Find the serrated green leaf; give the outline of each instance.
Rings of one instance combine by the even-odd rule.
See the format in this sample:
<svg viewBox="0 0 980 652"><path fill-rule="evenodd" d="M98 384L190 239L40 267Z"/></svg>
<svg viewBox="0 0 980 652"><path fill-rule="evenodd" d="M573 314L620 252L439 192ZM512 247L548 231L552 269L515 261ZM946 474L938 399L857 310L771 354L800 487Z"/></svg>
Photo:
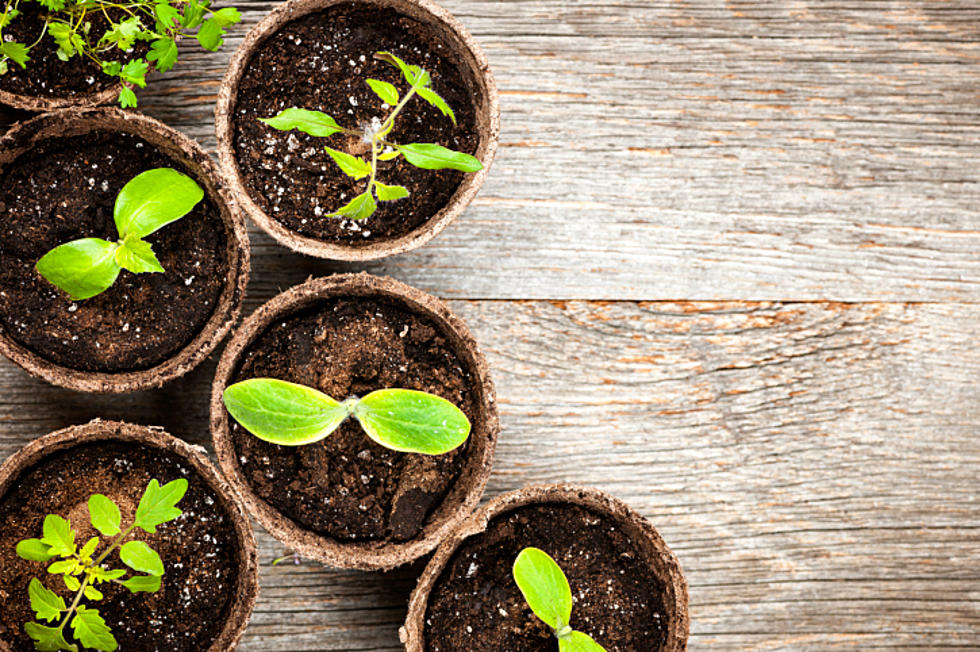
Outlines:
<svg viewBox="0 0 980 652"><path fill-rule="evenodd" d="M198 41L203 48L210 51L215 51L222 45L224 30L221 24L221 20L211 17L202 24L196 35Z"/></svg>
<svg viewBox="0 0 980 652"><path fill-rule="evenodd" d="M399 146L399 150L405 157L408 162L417 167L430 170L453 169L465 172L475 172L483 168L482 163L471 155L449 149L437 144L429 143L413 143Z"/></svg>
<svg viewBox="0 0 980 652"><path fill-rule="evenodd" d="M123 85L120 90L119 101L121 108L133 108L137 106L137 98L134 92L127 86Z"/></svg>
<svg viewBox="0 0 980 652"><path fill-rule="evenodd" d="M41 541L50 547L50 552L56 556L69 556L74 554L76 550L75 539L75 533L72 529L69 521L56 514L50 514L45 517L42 528L43 534Z"/></svg>
<svg viewBox="0 0 980 652"><path fill-rule="evenodd" d="M79 605L75 616L70 623L75 637L83 646L107 652L113 652L117 649L118 645L109 628L101 616L98 610L89 608Z"/></svg>
<svg viewBox="0 0 980 652"><path fill-rule="evenodd" d="M527 603L538 618L555 630L561 630L569 624L573 604L571 590L565 574L554 560L545 552L537 548L530 547L522 550L515 561L513 568L513 576Z"/></svg>
<svg viewBox="0 0 980 652"><path fill-rule="evenodd" d="M47 588L36 578L31 578L28 589L31 607L38 619L50 622L57 620L62 612L66 610L66 604L63 598Z"/></svg>
<svg viewBox="0 0 980 652"><path fill-rule="evenodd" d="M134 16L113 25L112 29L107 31L101 38L99 42L110 45L115 45L119 50L126 51L132 47L138 35L142 29L142 24L139 18Z"/></svg>
<svg viewBox="0 0 980 652"><path fill-rule="evenodd" d="M164 568L159 554L143 541L129 541L121 546L119 554L122 561L128 566L134 570L156 576L161 576L164 572Z"/></svg>
<svg viewBox="0 0 980 652"><path fill-rule="evenodd" d="M157 168L141 173L129 181L122 189L116 199L114 210L114 220L121 239L126 240L130 234L143 239L164 226L181 218L191 211L203 198L204 192L200 185L187 175L170 168Z"/></svg>
<svg viewBox="0 0 980 652"><path fill-rule="evenodd" d="M375 59L387 62L396 67L401 71L403 76L408 83L413 86L422 87L426 86L431 80L430 75L418 66L408 64L391 52L381 51L374 54Z"/></svg>
<svg viewBox="0 0 980 652"><path fill-rule="evenodd" d="M79 569L78 562L73 558L70 559L55 561L48 566L47 571L50 574L77 574Z"/></svg>
<svg viewBox="0 0 980 652"><path fill-rule="evenodd" d="M164 0L158 0L154 7L154 13L159 23L159 27L158 31L167 32L174 30L181 24L181 15L179 10Z"/></svg>
<svg viewBox="0 0 980 652"><path fill-rule="evenodd" d="M34 622L29 622L24 625L25 631L28 635L35 643L35 649L40 652L57 652L61 651L74 652L78 652L77 646L66 641L61 628L44 626Z"/></svg>
<svg viewBox="0 0 980 652"><path fill-rule="evenodd" d="M7 57L12 60L23 68L26 68L26 62L30 60L29 53L29 49L25 44L12 41L9 41L0 43L0 54Z"/></svg>
<svg viewBox="0 0 980 652"><path fill-rule="evenodd" d="M382 389L370 393L358 401L353 413L369 437L376 442L392 450L433 455L440 455L459 447L468 437L471 427L468 419L462 411L446 399L420 391L401 389Z"/></svg>
<svg viewBox="0 0 980 652"><path fill-rule="evenodd" d="M581 632L573 631L566 637L559 638L559 652L607 652L604 648L597 643L589 636Z"/></svg>
<svg viewBox="0 0 980 652"><path fill-rule="evenodd" d="M126 571L121 569L113 570L106 570L100 567L92 567L88 571L93 582L100 583L121 578L126 574Z"/></svg>
<svg viewBox="0 0 980 652"><path fill-rule="evenodd" d="M179 478L161 487L156 479L151 480L138 506L134 524L150 533L155 533L157 526L179 517L183 512L174 506L184 497L188 487L188 481L183 478Z"/></svg>
<svg viewBox="0 0 980 652"><path fill-rule="evenodd" d="M155 40L151 43L150 50L146 55L147 61L155 61L156 69L161 72L166 72L172 68L176 63L178 58L178 48L174 38L166 37Z"/></svg>
<svg viewBox="0 0 980 652"><path fill-rule="evenodd" d="M358 220L365 219L373 215L377 208L377 204L372 193L366 192L355 197L345 205L333 213L328 215L332 217L344 217L353 220Z"/></svg>
<svg viewBox="0 0 980 652"><path fill-rule="evenodd" d="M90 585L85 587L83 594L86 598L93 601L101 601L104 597L103 593L97 589Z"/></svg>
<svg viewBox="0 0 980 652"><path fill-rule="evenodd" d="M123 65L119 75L122 81L130 83L142 88L146 86L145 76L149 68L148 64L142 58L136 58Z"/></svg>
<svg viewBox="0 0 980 652"><path fill-rule="evenodd" d="M197 0L190 0L185 6L181 20L182 25L188 29L192 29L200 25L204 15L204 6Z"/></svg>
<svg viewBox="0 0 980 652"><path fill-rule="evenodd" d="M391 201L403 198L408 197L410 193L404 186L396 185L386 185L379 182L375 182L375 186L378 199L384 201Z"/></svg>
<svg viewBox="0 0 980 652"><path fill-rule="evenodd" d="M80 35L72 29L72 26L63 22L49 21L47 30L59 47L58 52L59 58L66 61L75 55L78 51L84 47L84 42Z"/></svg>
<svg viewBox="0 0 980 652"><path fill-rule="evenodd" d="M289 108L281 111L275 116L268 118L259 118L260 121L278 130L285 131L295 129L316 137L327 137L344 130L332 117L322 112L296 108Z"/></svg>
<svg viewBox="0 0 980 652"><path fill-rule="evenodd" d="M114 536L120 534L121 516L119 508L113 501L106 496L101 494L94 494L89 498L88 505L91 523L95 529L105 536Z"/></svg>
<svg viewBox="0 0 980 652"><path fill-rule="evenodd" d="M398 105L400 97L397 88L390 83L374 79L367 79L366 82L375 94L384 102L392 106Z"/></svg>
<svg viewBox="0 0 980 652"><path fill-rule="evenodd" d="M115 253L115 260L121 267L133 273L161 273L165 271L152 249L151 244L130 234Z"/></svg>
<svg viewBox="0 0 980 652"><path fill-rule="evenodd" d="M79 552L78 556L83 559L92 555L98 545L99 541L99 537L91 537L86 543Z"/></svg>
<svg viewBox="0 0 980 652"><path fill-rule="evenodd" d="M364 160L341 151L333 149L329 147L324 147L326 151L345 174L355 179L361 179L370 175L372 170L371 164Z"/></svg>
<svg viewBox="0 0 980 652"><path fill-rule="evenodd" d="M121 270L113 257L118 244L97 238L84 238L58 246L43 256L36 264L37 271L48 281L67 293L74 300L83 300L99 294L111 286Z"/></svg>
<svg viewBox="0 0 980 652"><path fill-rule="evenodd" d="M76 577L71 575L63 575L63 581L66 587L71 591L77 591L81 588L81 584L80 580Z"/></svg>
<svg viewBox="0 0 980 652"><path fill-rule="evenodd" d="M133 593L143 592L154 593L160 589L162 579L158 576L138 575L119 582Z"/></svg>
<svg viewBox="0 0 980 652"><path fill-rule="evenodd" d="M441 96L429 88L422 88L416 90L417 94L426 101L437 108L444 115L449 117L455 126L456 124L456 118L452 110Z"/></svg>
<svg viewBox="0 0 980 652"><path fill-rule="evenodd" d="M213 12L212 15L214 20L222 27L227 27L241 21L241 14L237 8L231 7L226 7Z"/></svg>
<svg viewBox="0 0 980 652"><path fill-rule="evenodd" d="M48 561L57 555L51 552L50 546L39 539L32 538L20 541L16 546L16 554L25 560L44 562Z"/></svg>
<svg viewBox="0 0 980 652"><path fill-rule="evenodd" d="M335 430L350 415L347 406L314 389L301 385L271 378L254 378L230 385L224 392L223 401L231 416L248 431L264 441L287 446L305 445L323 439Z"/></svg>

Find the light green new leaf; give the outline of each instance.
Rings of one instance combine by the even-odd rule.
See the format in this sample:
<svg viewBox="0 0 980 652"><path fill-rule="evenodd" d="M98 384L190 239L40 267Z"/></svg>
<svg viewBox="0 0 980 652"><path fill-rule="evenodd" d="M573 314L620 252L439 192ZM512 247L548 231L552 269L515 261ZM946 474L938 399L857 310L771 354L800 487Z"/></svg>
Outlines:
<svg viewBox="0 0 980 652"><path fill-rule="evenodd" d="M47 572L51 574L77 574L79 571L79 565L77 560L71 557L70 559L55 561L48 566Z"/></svg>
<svg viewBox="0 0 980 652"><path fill-rule="evenodd" d="M400 156L402 154L397 150L391 150L393 151L386 152L378 155L378 161L387 161L392 160Z"/></svg>
<svg viewBox="0 0 980 652"><path fill-rule="evenodd" d="M143 541L129 541L121 546L119 554L122 561L133 570L155 576L160 576L164 574L164 567L159 554Z"/></svg>
<svg viewBox="0 0 980 652"><path fill-rule="evenodd" d="M328 215L334 217L345 217L354 220L358 220L365 219L373 215L377 208L377 204L373 195L368 191L357 196L344 206Z"/></svg>
<svg viewBox="0 0 980 652"><path fill-rule="evenodd" d="M425 71L418 66L408 64L391 52L381 51L374 54L376 59L389 63L395 66L402 72L403 76L408 83L413 86L424 87L428 85L431 80L429 73Z"/></svg>
<svg viewBox="0 0 980 652"><path fill-rule="evenodd" d="M113 501L106 496L101 494L94 494L89 498L88 505L91 523L95 529L105 536L114 536L120 534L121 516L119 508Z"/></svg>
<svg viewBox="0 0 980 652"><path fill-rule="evenodd" d="M375 186L378 199L384 201L391 201L403 198L408 197L410 193L405 187L398 185L386 185L376 181Z"/></svg>
<svg viewBox="0 0 980 652"><path fill-rule="evenodd" d="M156 479L151 480L138 505L135 520L135 525L150 533L156 533L156 526L172 520L180 516L183 512L174 506L184 497L188 487L188 481L183 478L179 478L161 487Z"/></svg>
<svg viewBox="0 0 980 652"><path fill-rule="evenodd" d="M214 20L218 22L220 26L225 27L235 24L241 21L241 13L237 8L231 7L227 7L214 11L212 15Z"/></svg>
<svg viewBox="0 0 980 652"><path fill-rule="evenodd" d="M132 89L124 85L120 87L119 103L122 108L134 108L138 105L137 98Z"/></svg>
<svg viewBox="0 0 980 652"><path fill-rule="evenodd" d="M107 652L113 652L117 649L118 645L109 628L97 610L87 608L83 605L78 605L76 616L71 620L71 626L75 637L83 646Z"/></svg>
<svg viewBox="0 0 980 652"><path fill-rule="evenodd" d="M370 87L381 100L389 105L394 106L398 104L400 96L396 87L390 83L374 79L367 79L367 83Z"/></svg>
<svg viewBox="0 0 980 652"><path fill-rule="evenodd" d="M113 257L118 244L97 238L83 238L59 246L46 253L36 264L37 271L48 281L67 293L74 300L83 300L99 294L111 286L119 274L120 268Z"/></svg>
<svg viewBox="0 0 980 652"><path fill-rule="evenodd" d="M233 418L247 430L261 440L281 445L294 446L309 444L323 439L335 430L349 415L348 407L319 391L302 385L269 378L254 378L230 385L223 394L224 404Z"/></svg>
<svg viewBox="0 0 980 652"><path fill-rule="evenodd" d="M223 43L224 28L222 26L222 20L212 16L202 24L197 33L196 37L200 45L205 49L211 51L216 51Z"/></svg>
<svg viewBox="0 0 980 652"><path fill-rule="evenodd" d="M119 582L133 593L143 592L154 593L160 589L161 585L161 580L160 576L140 575Z"/></svg>
<svg viewBox="0 0 980 652"><path fill-rule="evenodd" d="M63 580L66 587L71 591L78 591L81 587L81 583L79 579L71 575L63 575Z"/></svg>
<svg viewBox="0 0 980 652"><path fill-rule="evenodd" d="M26 560L44 562L48 561L57 555L51 552L50 546L39 539L32 538L20 541L16 546L16 551L17 555Z"/></svg>
<svg viewBox="0 0 980 652"><path fill-rule="evenodd" d="M356 179L361 179L371 174L371 164L360 158L329 147L325 147L326 151L345 174Z"/></svg>
<svg viewBox="0 0 980 652"><path fill-rule="evenodd" d="M117 196L114 208L114 219L121 241L132 235L143 239L162 227L179 219L187 214L203 199L204 191L192 178L171 168L157 168L141 173L128 182Z"/></svg>
<svg viewBox="0 0 980 652"><path fill-rule="evenodd" d="M83 546L78 555L81 559L85 559L87 557L91 557L93 553L97 547L99 543L99 537L91 537Z"/></svg>
<svg viewBox="0 0 980 652"><path fill-rule="evenodd" d="M459 447L469 435L471 425L465 414L450 402L440 397L423 392L403 389L385 389L372 392L360 399L354 410L354 415L370 438L380 444L396 451L440 455Z"/></svg>
<svg viewBox="0 0 980 652"><path fill-rule="evenodd" d="M31 578L28 589L31 607L39 619L51 622L57 620L62 612L66 610L66 604L63 598L47 588L36 578Z"/></svg>
<svg viewBox="0 0 980 652"><path fill-rule="evenodd" d="M89 584L84 590L84 596L88 599L94 601L101 601L104 597L103 593Z"/></svg>
<svg viewBox="0 0 980 652"><path fill-rule="evenodd" d="M43 534L41 541L50 547L50 553L54 556L69 556L74 554L76 550L75 539L75 533L72 529L69 521L57 515L51 514L45 517L42 528Z"/></svg>
<svg viewBox="0 0 980 652"><path fill-rule="evenodd" d="M440 110L443 115L450 117L451 120L455 126L457 123L454 113L442 97L429 88L422 87L417 89L417 94L426 101Z"/></svg>
<svg viewBox="0 0 980 652"><path fill-rule="evenodd" d="M89 572L93 583L99 583L109 581L114 579L118 579L125 575L127 571L119 569L115 570L109 570L99 567L90 567Z"/></svg>
<svg viewBox="0 0 980 652"><path fill-rule="evenodd" d="M259 118L260 121L278 130L286 131L295 129L316 137L327 137L344 130L332 117L322 112L296 108L289 108L281 111L276 116L269 118Z"/></svg>
<svg viewBox="0 0 980 652"><path fill-rule="evenodd" d="M115 260L121 267L133 273L161 273L165 271L152 249L150 243L131 234L116 251Z"/></svg>
<svg viewBox="0 0 980 652"><path fill-rule="evenodd" d="M534 613L555 631L560 630L569 624L572 608L572 594L566 577L556 562L545 552L537 548L529 547L521 551L514 563L513 572L514 578L526 601Z"/></svg>
<svg viewBox="0 0 980 652"><path fill-rule="evenodd" d="M78 652L77 646L66 641L61 628L44 626L34 622L29 622L24 625L25 631L35 643L35 649L40 652L57 652L61 651L74 652Z"/></svg>
<svg viewBox="0 0 980 652"><path fill-rule="evenodd" d="M399 149L409 163L419 168L432 170L453 169L468 172L475 172L482 169L482 163L471 155L449 149L437 144L429 143L415 143L399 146Z"/></svg>
<svg viewBox="0 0 980 652"><path fill-rule="evenodd" d="M559 638L559 652L607 652L604 648L594 641L590 636L578 631L572 631L567 637Z"/></svg>

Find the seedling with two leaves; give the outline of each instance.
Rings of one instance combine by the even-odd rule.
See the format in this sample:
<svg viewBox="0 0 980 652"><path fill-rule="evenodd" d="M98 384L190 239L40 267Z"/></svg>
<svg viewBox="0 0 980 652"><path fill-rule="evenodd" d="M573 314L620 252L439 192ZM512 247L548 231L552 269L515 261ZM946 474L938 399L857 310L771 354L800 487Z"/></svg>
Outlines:
<svg viewBox="0 0 980 652"><path fill-rule="evenodd" d="M513 568L513 576L527 603L536 616L552 628L559 644L559 652L606 652L604 648L597 643L587 634L573 630L570 624L573 603L571 589L566 576L557 563L545 552L537 548L530 547L522 550L516 559Z"/></svg>
<svg viewBox="0 0 980 652"><path fill-rule="evenodd" d="M384 119L362 130L349 129L338 124L334 118L322 112L297 108L289 108L272 117L258 119L274 128L283 131L295 129L316 137L328 137L341 132L370 142L370 161L327 146L325 150L344 174L357 180L368 178L366 190L328 216L360 220L370 217L378 209L377 201L392 201L408 197L410 191L402 185L388 185L378 181L379 163L404 157L409 164L419 168L431 170L452 169L471 173L482 169L482 163L473 156L432 143L398 144L387 139L395 125L395 120L416 95L435 107L456 124L455 114L443 98L433 90L431 74L418 66L408 64L390 52L378 52L373 56L398 68L409 88L403 97L393 84L375 79L365 81L386 107L393 107Z"/></svg>
<svg viewBox="0 0 980 652"><path fill-rule="evenodd" d="M320 441L332 433L349 417L353 416L373 441L395 451L440 456L458 447L468 438L471 426L465 414L449 401L429 393L403 389L384 389L373 391L362 398L352 397L341 402L311 387L270 378L256 378L235 383L224 390L223 401L231 416L248 431L262 440L283 446L300 446Z"/></svg>
<svg viewBox="0 0 980 652"><path fill-rule="evenodd" d="M165 271L145 238L159 229L189 213L203 197L203 190L193 179L171 168L158 168L141 173L128 182L117 196L114 208L114 220L119 236L118 241L112 242L99 238L83 238L60 245L43 256L36 264L37 271L47 280L65 292L74 300L83 300L102 293L113 284L123 268L133 273L161 273Z"/></svg>
<svg viewBox="0 0 980 652"><path fill-rule="evenodd" d="M48 574L61 575L65 588L76 593L70 603L35 577L31 579L28 589L31 607L39 621L58 624L52 626L33 621L25 624L25 631L35 643L35 648L43 652L78 651L78 646L66 640L66 627L70 625L75 640L84 647L109 652L117 650L117 643L99 611L83 604L82 599L95 603L105 598L97 586L108 583L120 584L133 593L143 592L154 593L160 589L164 568L160 555L142 540L126 540L138 528L155 535L158 526L173 520L183 513L175 507L187 491L189 481L181 478L161 486L156 479L151 480L139 502L133 522L123 531L121 511L111 499L99 493L89 497L88 508L92 526L104 537L113 538L99 555L100 537L93 537L80 547L76 541L77 534L69 520L53 513L45 517L42 529L42 537L22 540L16 546L16 553L25 560L45 563L55 560L47 568ZM110 555L117 550L121 562L137 573L125 578L129 570L107 568Z"/></svg>

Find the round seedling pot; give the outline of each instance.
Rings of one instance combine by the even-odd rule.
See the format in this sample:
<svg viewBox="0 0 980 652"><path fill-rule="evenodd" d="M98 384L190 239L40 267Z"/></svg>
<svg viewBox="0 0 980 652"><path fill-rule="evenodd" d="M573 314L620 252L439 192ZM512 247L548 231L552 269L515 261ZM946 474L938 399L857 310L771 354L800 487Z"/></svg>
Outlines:
<svg viewBox="0 0 980 652"><path fill-rule="evenodd" d="M449 12L428 0L291 0L280 5L251 30L232 59L220 89L216 112L216 131L221 169L249 217L283 245L305 254L333 260L361 261L381 258L417 248L436 236L466 208L483 184L495 154L500 132L497 90L486 57L463 26ZM468 174L452 170L433 171L414 168L403 159L381 164L379 181L408 186L411 196L392 202L379 202L378 212L363 221L352 221L328 216L366 188L366 181L347 178L324 151L325 145L357 155L370 147L358 137L339 134L319 139L297 131L278 131L258 121L291 107L327 112L350 129L359 129L388 113L366 83L368 77L392 83L402 92L408 87L396 69L372 56L377 51L391 51L411 65L420 65L433 73L433 88L443 95L456 114L458 127L422 100L414 97L397 119L391 138L398 142L435 142L477 157L484 169Z"/></svg>
<svg viewBox="0 0 980 652"><path fill-rule="evenodd" d="M180 477L188 479L188 491L177 505L184 515L158 526L156 535L138 529L129 537L143 540L159 553L165 568L159 592L134 594L112 583L98 584L105 598L97 602L86 599L81 604L99 610L119 644L119 649L224 652L235 648L249 621L258 591L257 553L250 522L238 498L198 446L192 446L158 428L99 420L61 430L36 439L0 465L0 542L0 652L35 649L22 626L35 618L27 595L31 578L38 578L70 604L74 592L67 589L58 575L47 575L45 563L22 560L13 549L23 539L40 537L45 516L53 513L69 520L76 533L78 546L99 533L90 524L88 497L99 492L118 504L124 528L133 521L137 505L151 478L165 484ZM125 568L115 552L105 561L109 568Z"/></svg>
<svg viewBox="0 0 980 652"><path fill-rule="evenodd" d="M498 496L461 524L440 546L423 573L410 599L408 617L399 634L407 652L517 649L546 652L558 649L552 631L531 612L512 577L512 567L518 553L526 547L538 547L551 556L565 572L575 597L570 626L591 636L609 652L673 652L686 649L689 626L687 586L677 559L651 524L621 501L599 490L565 485L535 486Z"/></svg>
<svg viewBox="0 0 980 652"><path fill-rule="evenodd" d="M237 320L248 279L249 249L244 220L219 180L211 161L195 142L152 118L114 108L72 109L41 115L16 126L0 139L0 199L6 236L0 244L0 352L34 375L61 387L88 392L123 392L157 387L190 371L211 352ZM115 197L124 184L141 172L158 167L171 167L193 178L204 190L204 199L187 215L147 237L166 273L132 274L124 270L105 292L77 303L35 271L36 261L56 246L83 237L119 238L112 217Z"/></svg>
<svg viewBox="0 0 980 652"><path fill-rule="evenodd" d="M337 567L384 571L408 563L431 551L478 503L490 473L499 427L493 387L486 362L464 323L436 298L396 281L361 273L310 280L271 299L243 322L225 349L216 371L211 400L211 430L220 466L253 515L273 536L299 555ZM468 439L458 449L439 456L398 453L372 442L353 418L321 441L303 446L277 446L254 437L229 416L222 395L230 384L255 377L273 377L314 387L339 400L389 387L428 391L453 402L468 416L472 427Z"/></svg>

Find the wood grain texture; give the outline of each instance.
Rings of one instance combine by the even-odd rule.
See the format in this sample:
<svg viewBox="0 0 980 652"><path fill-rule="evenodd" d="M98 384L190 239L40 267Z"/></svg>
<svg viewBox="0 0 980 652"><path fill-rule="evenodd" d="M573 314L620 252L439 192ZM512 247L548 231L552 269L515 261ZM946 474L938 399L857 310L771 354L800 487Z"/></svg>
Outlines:
<svg viewBox="0 0 980 652"><path fill-rule="evenodd" d="M980 642L980 504L976 493L979 458L980 306L970 304L696 303L452 301L451 305L472 327L494 369L504 424L489 495L535 483L565 481L594 485L618 495L651 519L681 560L691 586L692 649L730 650L975 648ZM242 650L398 650L397 633L419 566L384 576L269 563L284 550L260 529L261 596ZM207 444L206 393L212 369L209 365L161 391L121 398L80 396L35 382L8 363L0 364L0 458L36 435L95 416L158 423L196 443Z"/></svg>

